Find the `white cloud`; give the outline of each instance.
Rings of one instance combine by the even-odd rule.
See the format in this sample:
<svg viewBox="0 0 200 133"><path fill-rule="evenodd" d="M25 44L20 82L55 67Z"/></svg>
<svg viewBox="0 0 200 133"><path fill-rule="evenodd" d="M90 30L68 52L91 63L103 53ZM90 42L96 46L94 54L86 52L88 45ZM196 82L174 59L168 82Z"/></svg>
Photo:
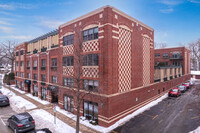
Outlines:
<svg viewBox="0 0 200 133"><path fill-rule="evenodd" d="M167 9L161 9L160 12L165 13L171 13L175 10L173 8L169 8Z"/></svg>
<svg viewBox="0 0 200 133"><path fill-rule="evenodd" d="M200 0L188 0L189 2L196 3L200 3Z"/></svg>
<svg viewBox="0 0 200 133"><path fill-rule="evenodd" d="M13 33L13 28L4 26L0 26L0 30L1 30L5 33Z"/></svg>
<svg viewBox="0 0 200 133"><path fill-rule="evenodd" d="M56 20L44 20L40 21L40 23L38 25L42 26L53 29L57 29L59 25L63 24L64 22Z"/></svg>
<svg viewBox="0 0 200 133"><path fill-rule="evenodd" d="M29 40L33 38L32 36L18 35L10 35L8 36L1 36L0 38L2 39L15 40Z"/></svg>
<svg viewBox="0 0 200 133"><path fill-rule="evenodd" d="M19 9L32 9L36 7L36 6L31 4L17 3L11 3L7 4L0 4L0 9L12 10Z"/></svg>
<svg viewBox="0 0 200 133"><path fill-rule="evenodd" d="M183 0L158 0L159 3L169 6L173 6L181 4L185 1Z"/></svg>
<svg viewBox="0 0 200 133"><path fill-rule="evenodd" d="M5 21L1 20L0 19L0 24L5 25L11 25L11 24Z"/></svg>

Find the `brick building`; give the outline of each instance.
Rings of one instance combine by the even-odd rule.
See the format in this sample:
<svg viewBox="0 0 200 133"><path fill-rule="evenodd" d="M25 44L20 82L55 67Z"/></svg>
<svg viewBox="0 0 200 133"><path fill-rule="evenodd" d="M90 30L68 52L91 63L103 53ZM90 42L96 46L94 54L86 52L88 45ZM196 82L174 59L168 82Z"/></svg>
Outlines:
<svg viewBox="0 0 200 133"><path fill-rule="evenodd" d="M189 71L184 71L183 75L175 79L164 82L160 82L154 83L154 30L148 26L126 14L113 7L105 6L68 22L59 26L59 29L32 40L24 43L16 47L16 62L22 61L18 59L22 56L17 56L17 52L24 50L23 60L24 63L24 67L16 67L16 84L20 89L24 88L17 83L25 81L24 90L33 94L34 95L51 102L57 102L60 107L75 114L76 114L76 108L74 108L76 102L76 98L71 88L76 88L77 84L74 80L73 76L77 74L78 67L76 62L77 60L77 47L81 41L81 51L80 53L82 58L81 69L82 93L87 93L89 89L93 93L83 99L81 106L81 115L96 122L100 125L106 127L113 124L118 120L135 111L139 108L158 98L164 94L166 90L190 78ZM24 72L24 76L17 74L17 72L20 73ZM184 58L183 61L187 64Z"/></svg>

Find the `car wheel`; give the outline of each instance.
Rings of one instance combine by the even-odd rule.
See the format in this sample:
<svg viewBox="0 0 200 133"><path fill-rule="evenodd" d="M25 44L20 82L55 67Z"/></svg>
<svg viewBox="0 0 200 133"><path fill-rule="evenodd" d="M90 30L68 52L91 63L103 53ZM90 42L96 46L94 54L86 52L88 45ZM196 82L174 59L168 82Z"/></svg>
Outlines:
<svg viewBox="0 0 200 133"><path fill-rule="evenodd" d="M8 122L7 121L7 126L10 127L10 123Z"/></svg>
<svg viewBox="0 0 200 133"><path fill-rule="evenodd" d="M14 133L18 133L17 129L14 129Z"/></svg>

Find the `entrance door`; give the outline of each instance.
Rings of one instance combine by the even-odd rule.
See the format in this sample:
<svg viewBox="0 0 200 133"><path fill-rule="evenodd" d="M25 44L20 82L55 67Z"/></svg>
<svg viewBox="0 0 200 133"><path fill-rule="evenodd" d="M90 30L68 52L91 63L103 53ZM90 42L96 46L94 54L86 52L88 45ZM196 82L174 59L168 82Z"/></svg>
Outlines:
<svg viewBox="0 0 200 133"><path fill-rule="evenodd" d="M52 103L58 103L58 93L53 91L51 92L52 96Z"/></svg>

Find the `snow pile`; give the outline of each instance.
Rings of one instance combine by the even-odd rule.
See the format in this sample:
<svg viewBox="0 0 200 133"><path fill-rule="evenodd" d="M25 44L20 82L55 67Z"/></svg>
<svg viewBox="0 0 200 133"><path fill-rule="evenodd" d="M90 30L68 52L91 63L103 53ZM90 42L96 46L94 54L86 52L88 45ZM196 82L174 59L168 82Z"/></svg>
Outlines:
<svg viewBox="0 0 200 133"><path fill-rule="evenodd" d="M200 125L198 128L193 131L189 132L190 133L200 133Z"/></svg>
<svg viewBox="0 0 200 133"><path fill-rule="evenodd" d="M17 88L16 88L12 86L11 87L12 89L21 93L21 94L25 94L25 91L22 91Z"/></svg>
<svg viewBox="0 0 200 133"><path fill-rule="evenodd" d="M31 94L27 94L25 95L31 98L36 101L40 102L41 104L45 105L49 104L49 102L44 100L42 100L38 97L36 97Z"/></svg>
<svg viewBox="0 0 200 133"><path fill-rule="evenodd" d="M66 133L66 132L70 133L74 133L75 131L75 129L70 126L66 124L60 120L56 118L56 124L54 124L54 116L47 112L47 111L40 109L36 109L38 110L34 110L30 112L29 113L31 114L35 121L36 125L36 127L40 129L41 128L48 128L54 133Z"/></svg>
<svg viewBox="0 0 200 133"><path fill-rule="evenodd" d="M9 98L10 102L10 104L13 110L17 112L25 112L27 110L33 109L37 107L37 106L28 101L23 98L19 96L14 96Z"/></svg>
<svg viewBox="0 0 200 133"><path fill-rule="evenodd" d="M168 94L167 93L158 99L152 102L137 110L131 114L121 119L111 126L107 128L97 125L94 125L90 124L88 120L84 120L86 119L84 117L80 117L80 123L84 125L100 132L107 133L105 132L109 132L114 129L128 121L132 118L134 118L136 116L156 105L164 99L168 97ZM74 120L76 120L76 116L73 114L64 110L59 108L60 107L56 107L56 110L61 113Z"/></svg>
<svg viewBox="0 0 200 133"><path fill-rule="evenodd" d="M23 112L27 110L36 108L37 106L28 101L21 97L16 95L16 94L9 90L3 87L1 90L4 95L8 96L9 100L10 100L10 104L13 110L17 112Z"/></svg>

